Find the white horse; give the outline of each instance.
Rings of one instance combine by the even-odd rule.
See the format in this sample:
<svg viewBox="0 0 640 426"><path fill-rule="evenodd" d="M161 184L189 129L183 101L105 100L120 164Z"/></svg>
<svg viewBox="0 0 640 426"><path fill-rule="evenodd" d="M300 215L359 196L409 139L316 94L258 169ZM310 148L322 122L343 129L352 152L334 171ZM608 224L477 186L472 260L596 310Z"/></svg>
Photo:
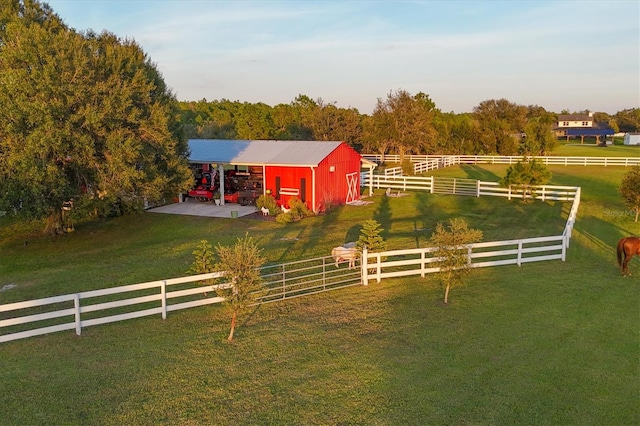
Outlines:
<svg viewBox="0 0 640 426"><path fill-rule="evenodd" d="M335 266L338 267L340 261L348 261L348 268L351 269L355 267L355 263L358 257L358 250L354 247L348 247L340 246L332 249L331 254L335 261Z"/></svg>

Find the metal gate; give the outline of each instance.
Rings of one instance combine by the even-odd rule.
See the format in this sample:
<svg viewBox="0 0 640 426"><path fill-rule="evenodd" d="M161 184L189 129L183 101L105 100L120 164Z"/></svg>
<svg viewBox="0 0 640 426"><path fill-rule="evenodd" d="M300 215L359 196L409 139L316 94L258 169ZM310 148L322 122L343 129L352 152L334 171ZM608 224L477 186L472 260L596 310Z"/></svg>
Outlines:
<svg viewBox="0 0 640 426"><path fill-rule="evenodd" d="M433 186L433 193L439 194L460 195L477 196L477 189L478 181L471 179L443 178L434 177Z"/></svg>
<svg viewBox="0 0 640 426"><path fill-rule="evenodd" d="M334 260L331 256L309 259L260 268L263 280L264 288L261 292L256 303L260 304L278 301L362 284L360 260L358 259L354 268L348 269L348 262L340 262L337 267Z"/></svg>

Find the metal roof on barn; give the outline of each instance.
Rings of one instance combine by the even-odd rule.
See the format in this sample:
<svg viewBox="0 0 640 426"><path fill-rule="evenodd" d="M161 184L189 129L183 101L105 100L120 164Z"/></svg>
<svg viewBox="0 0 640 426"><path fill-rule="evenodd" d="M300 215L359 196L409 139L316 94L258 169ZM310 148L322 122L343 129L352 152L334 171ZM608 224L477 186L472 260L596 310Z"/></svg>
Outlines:
<svg viewBox="0 0 640 426"><path fill-rule="evenodd" d="M216 163L240 165L268 165L291 166L317 166L343 142L339 141L295 141L273 140L233 140L211 139L190 139L188 143L190 152L189 159L190 163Z"/></svg>

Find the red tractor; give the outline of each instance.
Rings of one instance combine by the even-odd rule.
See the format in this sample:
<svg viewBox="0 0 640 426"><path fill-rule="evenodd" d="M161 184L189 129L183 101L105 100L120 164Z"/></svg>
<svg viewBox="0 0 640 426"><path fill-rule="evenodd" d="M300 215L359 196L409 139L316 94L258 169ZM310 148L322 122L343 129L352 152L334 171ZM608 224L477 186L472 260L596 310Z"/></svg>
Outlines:
<svg viewBox="0 0 640 426"><path fill-rule="evenodd" d="M202 172L195 175L195 185L188 193L188 197L194 198L204 202L212 200L214 192L220 187L217 181L217 172Z"/></svg>

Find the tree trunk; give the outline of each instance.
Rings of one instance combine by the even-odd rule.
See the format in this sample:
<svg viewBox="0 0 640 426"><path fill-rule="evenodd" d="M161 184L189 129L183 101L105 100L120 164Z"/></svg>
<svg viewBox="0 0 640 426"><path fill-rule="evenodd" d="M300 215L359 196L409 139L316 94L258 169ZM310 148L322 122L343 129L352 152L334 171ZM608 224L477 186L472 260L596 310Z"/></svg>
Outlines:
<svg viewBox="0 0 640 426"><path fill-rule="evenodd" d="M61 212L54 210L50 210L49 215L47 218L45 228L43 232L50 235L55 235L64 233L62 222Z"/></svg>
<svg viewBox="0 0 640 426"><path fill-rule="evenodd" d="M234 311L232 316L230 333L228 337L228 341L232 341L233 339L234 332L235 328L237 314L238 313Z"/></svg>
<svg viewBox="0 0 640 426"><path fill-rule="evenodd" d="M450 287L450 286L448 283L445 290L444 303L444 304L448 304L448 298Z"/></svg>

